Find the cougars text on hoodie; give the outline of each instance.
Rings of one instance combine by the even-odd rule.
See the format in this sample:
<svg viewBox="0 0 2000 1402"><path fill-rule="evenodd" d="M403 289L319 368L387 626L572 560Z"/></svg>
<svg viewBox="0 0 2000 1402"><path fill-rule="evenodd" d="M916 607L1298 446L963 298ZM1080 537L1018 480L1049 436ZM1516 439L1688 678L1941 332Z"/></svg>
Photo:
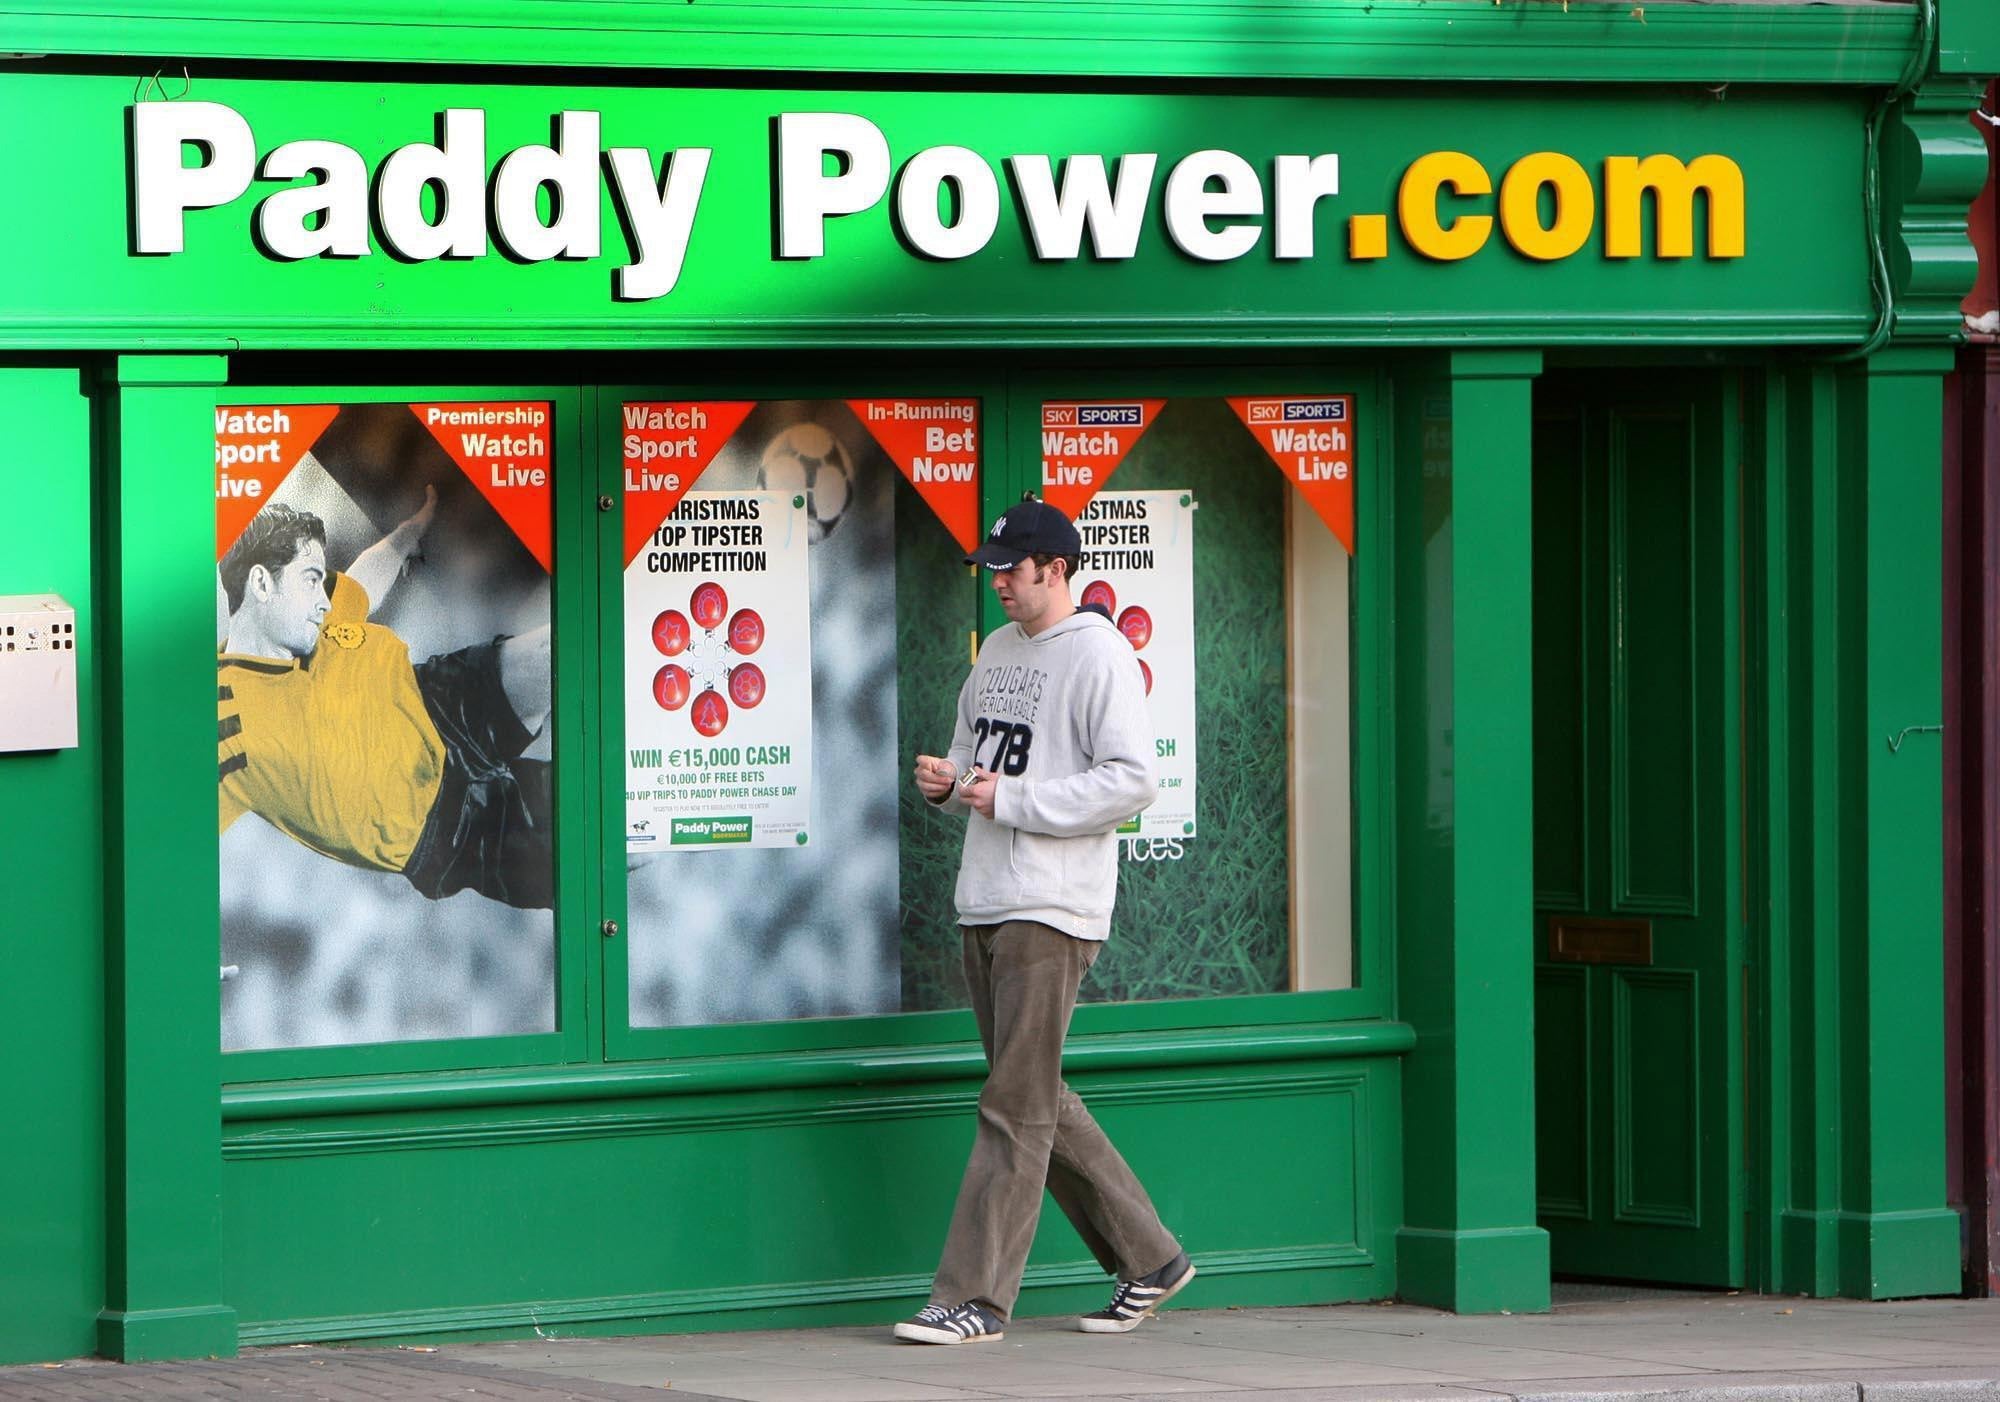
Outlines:
<svg viewBox="0 0 2000 1402"><path fill-rule="evenodd" d="M994 819L972 812L953 789L942 805L967 813L967 826L955 900L960 924L990 924L1015 919L1036 920L1076 937L1101 941L1108 935L1117 879L1116 830L1157 797L1153 734L1136 655L1112 622L1096 612L1080 611L1031 638L1013 623L990 635L961 691L949 758L961 774L975 764L997 776Z"/></svg>

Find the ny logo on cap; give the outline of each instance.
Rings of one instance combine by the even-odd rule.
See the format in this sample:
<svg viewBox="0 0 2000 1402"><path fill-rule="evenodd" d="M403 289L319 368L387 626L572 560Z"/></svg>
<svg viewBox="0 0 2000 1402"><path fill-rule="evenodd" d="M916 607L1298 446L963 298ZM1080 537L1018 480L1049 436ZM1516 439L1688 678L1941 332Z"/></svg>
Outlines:
<svg viewBox="0 0 2000 1402"><path fill-rule="evenodd" d="M992 537L997 537L1001 535L1006 524L1006 518L1003 514L994 524L989 534Z"/></svg>

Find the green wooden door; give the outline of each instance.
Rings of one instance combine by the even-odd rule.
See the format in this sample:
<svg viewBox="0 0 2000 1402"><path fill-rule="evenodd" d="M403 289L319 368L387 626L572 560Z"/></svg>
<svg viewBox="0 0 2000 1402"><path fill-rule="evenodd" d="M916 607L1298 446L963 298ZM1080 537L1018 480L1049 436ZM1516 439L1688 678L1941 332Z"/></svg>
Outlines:
<svg viewBox="0 0 2000 1402"><path fill-rule="evenodd" d="M1550 1233L1555 1273L1724 1286L1744 1281L1743 1071L1738 849L1735 500L1736 431L1732 389L1720 380L1552 379L1538 390L1534 450L1535 926L1538 1219Z"/></svg>

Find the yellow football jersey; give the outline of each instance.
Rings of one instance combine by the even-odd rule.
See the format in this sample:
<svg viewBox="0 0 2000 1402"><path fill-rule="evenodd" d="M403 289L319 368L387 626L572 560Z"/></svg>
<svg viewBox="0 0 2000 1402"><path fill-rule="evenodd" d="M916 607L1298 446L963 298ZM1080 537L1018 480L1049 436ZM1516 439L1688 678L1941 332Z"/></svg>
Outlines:
<svg viewBox="0 0 2000 1402"><path fill-rule="evenodd" d="M446 750L421 698L406 644L388 628L368 622L367 592L344 575L337 575L317 647L310 659L285 661L223 653L218 656L219 829L226 829L246 811L254 811L302 844L338 860L373 869L400 872L407 864L439 789Z"/></svg>

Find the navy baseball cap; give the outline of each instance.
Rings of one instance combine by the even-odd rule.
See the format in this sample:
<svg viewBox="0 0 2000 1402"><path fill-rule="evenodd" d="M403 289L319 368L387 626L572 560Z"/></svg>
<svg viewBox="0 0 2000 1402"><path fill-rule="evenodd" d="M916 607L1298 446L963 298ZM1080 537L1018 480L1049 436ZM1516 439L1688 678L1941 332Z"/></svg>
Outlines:
<svg viewBox="0 0 2000 1402"><path fill-rule="evenodd" d="M995 571L1010 570L1033 555L1075 556L1081 553L1080 536L1074 524L1059 510L1029 494L994 521L984 543L964 558L966 564L976 564Z"/></svg>

